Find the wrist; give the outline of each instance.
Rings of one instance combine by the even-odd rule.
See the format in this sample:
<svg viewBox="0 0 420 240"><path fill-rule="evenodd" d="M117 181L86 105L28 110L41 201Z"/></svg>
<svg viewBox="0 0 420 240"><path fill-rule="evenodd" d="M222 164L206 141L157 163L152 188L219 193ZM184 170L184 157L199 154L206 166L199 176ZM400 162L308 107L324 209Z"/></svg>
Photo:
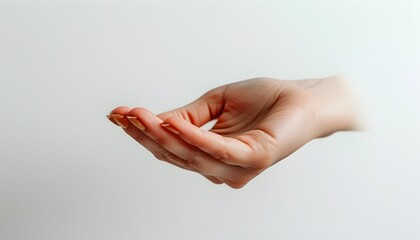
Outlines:
<svg viewBox="0 0 420 240"><path fill-rule="evenodd" d="M355 97L354 97L346 83L345 79L341 76L333 76L328 78L318 79L302 80L296 81L297 85L306 91L310 95L314 102L312 111L317 126L317 137L327 136L337 131L348 131L360 129L360 116Z"/></svg>

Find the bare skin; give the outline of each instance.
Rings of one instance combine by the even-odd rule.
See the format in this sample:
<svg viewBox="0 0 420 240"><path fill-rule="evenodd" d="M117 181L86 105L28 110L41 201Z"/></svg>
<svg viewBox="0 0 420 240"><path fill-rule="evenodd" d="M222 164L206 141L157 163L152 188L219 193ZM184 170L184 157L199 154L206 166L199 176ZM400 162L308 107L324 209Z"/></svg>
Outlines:
<svg viewBox="0 0 420 240"><path fill-rule="evenodd" d="M156 115L144 108L133 108L122 106L115 108L108 117L115 124L122 127L125 132L151 152L158 159L188 170L198 172L214 183L219 184L225 183L233 188L240 188L266 169L289 155L313 139L330 135L337 131L357 129L356 106L339 76L322 79L287 81L268 78L257 78L225 85L211 90L190 104L174 110ZM216 123L209 131L199 128L213 119L217 119Z"/></svg>

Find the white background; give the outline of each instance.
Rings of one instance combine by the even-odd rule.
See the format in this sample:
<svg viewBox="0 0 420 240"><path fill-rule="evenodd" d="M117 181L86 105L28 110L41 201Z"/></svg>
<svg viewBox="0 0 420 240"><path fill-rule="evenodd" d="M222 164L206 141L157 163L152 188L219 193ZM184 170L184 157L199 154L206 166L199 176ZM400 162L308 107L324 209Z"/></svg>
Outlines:
<svg viewBox="0 0 420 240"><path fill-rule="evenodd" d="M420 1L374 1L243 1L216 0L208 1L133 1L52 1L0 1L0 239L64 239L307 239L420 239L420 173L420 107ZM345 74L359 97L370 124L370 131L354 133L337 133L325 139L314 140L286 159L273 166L240 190L212 184L200 176L160 162L105 118L110 110L119 105L146 107L157 113L186 104L208 90L219 85L254 77L266 76L284 79L298 79L330 76L338 73Z"/></svg>

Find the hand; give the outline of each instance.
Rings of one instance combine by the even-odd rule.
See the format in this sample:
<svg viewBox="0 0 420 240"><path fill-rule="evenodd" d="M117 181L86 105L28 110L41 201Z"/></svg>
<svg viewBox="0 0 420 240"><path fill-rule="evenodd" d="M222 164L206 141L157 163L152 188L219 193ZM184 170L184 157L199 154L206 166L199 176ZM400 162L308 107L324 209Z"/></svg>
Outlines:
<svg viewBox="0 0 420 240"><path fill-rule="evenodd" d="M156 115L144 108L116 107L108 117L114 123L122 127L126 133L154 154L156 158L170 163L185 169L198 172L214 183L224 183L234 188L241 188L252 179L266 169L291 154L312 139L328 135L340 130L351 130L356 127L353 103L341 81L338 77L324 79L289 81L265 78L258 78L230 84L216 88L208 92L190 104L175 110ZM216 123L209 131L199 128L213 119L217 119Z"/></svg>

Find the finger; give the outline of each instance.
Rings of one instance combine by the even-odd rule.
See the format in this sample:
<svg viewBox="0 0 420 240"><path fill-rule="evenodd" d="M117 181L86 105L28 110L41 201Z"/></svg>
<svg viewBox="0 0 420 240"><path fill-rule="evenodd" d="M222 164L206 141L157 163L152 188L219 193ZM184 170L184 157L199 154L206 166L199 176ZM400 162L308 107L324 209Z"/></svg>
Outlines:
<svg viewBox="0 0 420 240"><path fill-rule="evenodd" d="M118 126L125 128L129 125L129 122L124 118L124 114L130 110L132 109L126 106L119 106L111 111L107 117L111 122Z"/></svg>
<svg viewBox="0 0 420 240"><path fill-rule="evenodd" d="M223 86L212 90L206 93L202 96L193 102L183 107L174 110L159 114L158 117L162 119L165 119L172 116L180 117L196 126L201 126L210 121L218 117L222 111L224 103L223 98L223 92L226 86Z"/></svg>
<svg viewBox="0 0 420 240"><path fill-rule="evenodd" d="M121 106L111 111L110 115L113 120L116 118L120 123L124 125L129 125L123 129L124 131L153 154L157 159L164 161L184 169L193 171L195 170L190 168L185 164L184 160L179 158L171 153L161 146L156 143L135 126L129 123L129 121L125 117L130 111L132 108ZM115 124L120 125L119 122Z"/></svg>
<svg viewBox="0 0 420 240"><path fill-rule="evenodd" d="M114 119L111 114L106 116L108 119L109 120L114 124L118 126L120 125L114 120Z"/></svg>
<svg viewBox="0 0 420 240"><path fill-rule="evenodd" d="M225 179L221 178L216 178L211 176L207 176L203 175L205 177L210 181L216 184L226 184L231 187L237 189L244 187L249 180L245 182L239 182Z"/></svg>
<svg viewBox="0 0 420 240"><path fill-rule="evenodd" d="M158 144L153 140L149 137L142 131L134 125L130 123L124 130L128 134L147 149L159 159L184 169L199 172L197 169L193 169L189 166L185 164L185 161ZM213 171L213 174L217 172L219 176L212 175L212 173L207 174L209 175L201 174L205 177L210 181L216 184L220 184L225 183L229 186L233 188L240 188L244 186L247 182L255 176L255 173L247 171L247 169L243 169L239 167L232 166L228 166L222 163L218 163L223 165L221 167L222 171ZM121 118L121 116L127 116L132 109L128 107L118 107L111 112L110 115L117 116L117 118ZM121 119L118 120L122 123ZM229 167L229 170L226 169ZM127 120L126 118L123 119Z"/></svg>
<svg viewBox="0 0 420 240"><path fill-rule="evenodd" d="M162 125L176 134L186 142L200 149L222 162L232 165L240 166L246 168L265 168L271 156L267 155L271 152L266 151L266 147L271 145L262 131L250 131L237 137L227 137L208 131L199 128L181 118L175 117L166 118Z"/></svg>
<svg viewBox="0 0 420 240"><path fill-rule="evenodd" d="M207 179L215 184L223 184L223 181L220 180L215 177L211 176L203 175L206 179L207 177Z"/></svg>
<svg viewBox="0 0 420 240"><path fill-rule="evenodd" d="M225 176L233 173L231 172L237 170L215 159L199 149L187 143L172 133L161 126L162 120L158 117L146 109L142 108L134 108L128 113L130 121L134 122L141 129L143 129L143 133L146 135L156 143L164 148L176 156L184 160L187 166L193 167L201 174L214 176Z"/></svg>

